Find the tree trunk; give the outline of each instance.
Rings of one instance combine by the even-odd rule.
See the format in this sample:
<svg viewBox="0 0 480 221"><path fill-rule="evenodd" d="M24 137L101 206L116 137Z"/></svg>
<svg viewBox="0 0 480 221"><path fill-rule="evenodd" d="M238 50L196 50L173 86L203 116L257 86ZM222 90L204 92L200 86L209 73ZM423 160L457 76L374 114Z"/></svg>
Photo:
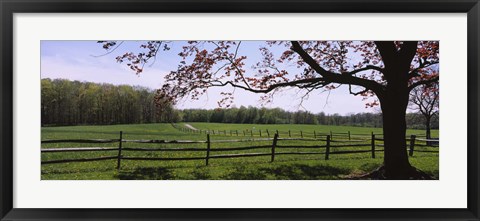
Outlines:
<svg viewBox="0 0 480 221"><path fill-rule="evenodd" d="M411 177L412 169L408 159L406 144L406 107L407 109L409 95L406 83L400 83L398 84L389 84L387 87L384 95L380 101L381 105L383 119L384 147L384 175L386 179L408 179Z"/></svg>
<svg viewBox="0 0 480 221"><path fill-rule="evenodd" d="M406 120L405 122L406 105L402 105L394 100L390 100L387 105L382 104L383 118L384 123L383 128L385 149L384 152L384 157L385 177L389 179L408 179L411 168L408 158L406 146Z"/></svg>
<svg viewBox="0 0 480 221"><path fill-rule="evenodd" d="M425 124L426 128L426 138L427 140L431 139L431 129L430 125L431 120L430 116L426 116L426 123L425 121L426 125ZM427 145L431 145L431 142L429 141L427 141Z"/></svg>
<svg viewBox="0 0 480 221"><path fill-rule="evenodd" d="M430 118L427 118L426 123L426 138L429 139L431 138L431 131L430 122Z"/></svg>

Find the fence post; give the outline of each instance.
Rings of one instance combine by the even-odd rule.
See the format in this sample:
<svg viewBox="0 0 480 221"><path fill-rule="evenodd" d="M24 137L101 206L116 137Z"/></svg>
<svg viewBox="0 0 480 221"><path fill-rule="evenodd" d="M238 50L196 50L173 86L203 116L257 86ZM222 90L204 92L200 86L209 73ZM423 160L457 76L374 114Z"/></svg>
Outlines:
<svg viewBox="0 0 480 221"><path fill-rule="evenodd" d="M351 140L351 134L349 130L348 133L348 139Z"/></svg>
<svg viewBox="0 0 480 221"><path fill-rule="evenodd" d="M278 135L279 134L275 134L274 137L272 145L271 154L271 162L274 162L275 154L275 148L277 143Z"/></svg>
<svg viewBox="0 0 480 221"><path fill-rule="evenodd" d="M375 136L373 133L371 136L372 141L371 139L371 150L372 158L375 158Z"/></svg>
<svg viewBox="0 0 480 221"><path fill-rule="evenodd" d="M416 135L411 135L410 139L410 143L409 156L413 156L414 149L415 143Z"/></svg>
<svg viewBox="0 0 480 221"><path fill-rule="evenodd" d="M238 130L236 130L236 136L238 136Z"/></svg>
<svg viewBox="0 0 480 221"><path fill-rule="evenodd" d="M330 139L331 139L330 135L327 135L326 140L326 149L325 156L325 160L328 160L329 159L330 149Z"/></svg>
<svg viewBox="0 0 480 221"><path fill-rule="evenodd" d="M270 137L270 135L268 129L266 129L266 132L269 139Z"/></svg>
<svg viewBox="0 0 480 221"><path fill-rule="evenodd" d="M277 133L279 137L279 132L280 131L276 130L276 135Z"/></svg>
<svg viewBox="0 0 480 221"><path fill-rule="evenodd" d="M289 132L289 137L291 137L291 131L289 129L288 134Z"/></svg>
<svg viewBox="0 0 480 221"><path fill-rule="evenodd" d="M330 139L334 140L333 139L333 134L331 130L330 132Z"/></svg>
<svg viewBox="0 0 480 221"><path fill-rule="evenodd" d="M208 133L207 136L207 146L206 159L205 157L206 162L206 166L208 166L209 162L210 148L210 137Z"/></svg>
<svg viewBox="0 0 480 221"><path fill-rule="evenodd" d="M119 170L121 165L122 151L122 145L123 131L120 131L119 149L118 151L117 166L117 170Z"/></svg>
<svg viewBox="0 0 480 221"><path fill-rule="evenodd" d="M232 130L230 130L230 136L232 136Z"/></svg>
<svg viewBox="0 0 480 221"><path fill-rule="evenodd" d="M246 136L245 130L243 130L243 135Z"/></svg>
<svg viewBox="0 0 480 221"><path fill-rule="evenodd" d="M261 129L259 129L259 134L261 138L262 136Z"/></svg>
<svg viewBox="0 0 480 221"><path fill-rule="evenodd" d="M303 134L302 130L300 130L301 138L303 138Z"/></svg>

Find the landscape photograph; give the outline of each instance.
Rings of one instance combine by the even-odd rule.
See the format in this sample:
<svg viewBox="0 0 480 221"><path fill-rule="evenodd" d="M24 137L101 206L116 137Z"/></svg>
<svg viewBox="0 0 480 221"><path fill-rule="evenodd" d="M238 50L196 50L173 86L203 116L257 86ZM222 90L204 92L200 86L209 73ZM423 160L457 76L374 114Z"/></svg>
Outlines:
<svg viewBox="0 0 480 221"><path fill-rule="evenodd" d="M439 102L440 42L432 40L418 41L355 41L333 40L287 41L265 40L247 41L113 40L42 40L41 45L41 180L439 180Z"/></svg>

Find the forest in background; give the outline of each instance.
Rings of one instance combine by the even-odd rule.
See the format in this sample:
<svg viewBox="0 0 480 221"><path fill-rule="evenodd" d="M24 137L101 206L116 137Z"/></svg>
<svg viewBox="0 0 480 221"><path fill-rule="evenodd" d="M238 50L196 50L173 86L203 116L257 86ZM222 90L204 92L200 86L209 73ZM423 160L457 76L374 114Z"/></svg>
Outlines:
<svg viewBox="0 0 480 221"><path fill-rule="evenodd" d="M88 82L73 81L62 79L47 79L41 79L41 108L42 126L92 125L130 124L153 123L191 122L235 123L262 124L310 124L378 127L382 127L382 117L380 113L359 113L343 116L338 114L312 113L308 111L286 111L280 108L271 108L245 107L209 110L205 109L190 109L178 110L171 106L162 111L155 105L155 91L149 88L138 86L103 84ZM425 129L424 117L417 113L407 113L407 127L413 129ZM439 122L436 116L431 123L432 129L438 129Z"/></svg>

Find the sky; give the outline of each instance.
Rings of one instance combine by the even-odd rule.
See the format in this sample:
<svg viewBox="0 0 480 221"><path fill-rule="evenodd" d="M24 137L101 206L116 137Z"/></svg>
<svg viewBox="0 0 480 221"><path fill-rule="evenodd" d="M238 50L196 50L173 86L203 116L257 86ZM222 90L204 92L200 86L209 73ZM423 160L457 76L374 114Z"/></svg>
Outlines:
<svg viewBox="0 0 480 221"><path fill-rule="evenodd" d="M177 55L183 42L179 41L172 42L170 51L163 51L157 55L155 63L146 66L141 74L137 75L124 64L117 63L115 57L126 52L139 51L140 41L126 41L110 54L95 41L41 41L41 78L57 79L57 78L99 83L109 83L117 85L125 84L135 86L142 86L154 89L160 88L164 81L163 77L171 71L175 71L181 58ZM286 89L275 95L273 102L266 104L260 102L261 95L233 88L211 88L197 101L184 99L175 106L180 109L197 108L213 109L218 107L217 102L221 99L220 92L234 92L234 106L252 106L272 108L279 107L289 111L305 110L314 113L339 114L343 115L366 112L379 112L378 108L366 108L362 97L350 95L347 86L342 86L338 89L327 91L318 90L313 92L301 103L301 93L296 89ZM247 55L247 69L261 57L258 49L262 42L258 41L243 42L238 54Z"/></svg>

